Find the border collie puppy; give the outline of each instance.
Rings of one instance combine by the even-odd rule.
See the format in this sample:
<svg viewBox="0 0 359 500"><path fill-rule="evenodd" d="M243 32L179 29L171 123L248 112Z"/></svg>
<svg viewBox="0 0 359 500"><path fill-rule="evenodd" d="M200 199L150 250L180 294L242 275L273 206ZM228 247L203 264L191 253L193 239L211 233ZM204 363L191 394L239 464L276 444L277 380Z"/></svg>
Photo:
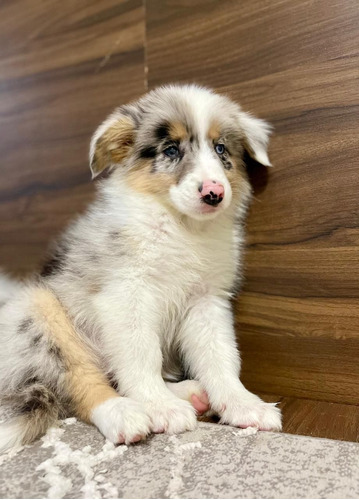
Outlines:
<svg viewBox="0 0 359 500"><path fill-rule="evenodd" d="M236 344L230 300L238 286L241 272L244 218L252 195L242 158L244 150L261 164L270 166L267 149L270 128L268 124L242 111L239 106L227 98L195 85L171 85L156 89L135 102L116 109L95 132L90 145L90 167L94 178L107 168L111 174L99 181L96 201L67 230L55 246L41 274L26 284L7 283L2 293L8 295L0 310L0 397L2 405L10 406L12 417L0 425L0 451L28 443L42 435L57 418L69 413L97 426L104 436L115 443L134 443L152 432L180 433L196 427L196 414L210 410L219 416L221 423L239 427L254 426L262 430L281 430L280 410L246 390L239 379L240 359Z"/></svg>

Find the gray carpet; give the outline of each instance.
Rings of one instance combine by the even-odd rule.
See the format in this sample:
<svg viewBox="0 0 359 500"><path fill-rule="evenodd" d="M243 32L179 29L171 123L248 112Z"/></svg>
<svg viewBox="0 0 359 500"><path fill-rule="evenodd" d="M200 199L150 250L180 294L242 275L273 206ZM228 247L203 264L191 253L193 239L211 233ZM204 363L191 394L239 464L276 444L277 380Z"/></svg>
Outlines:
<svg viewBox="0 0 359 500"><path fill-rule="evenodd" d="M124 445L117 447L105 442L96 430L73 419L67 419L57 428L52 428L42 440L21 450L17 454L0 456L0 498L294 498L357 498L359 494L359 444L273 433L260 432L251 436L248 432L214 424L200 423L197 430L176 436L154 435L145 442L128 447Z"/></svg>

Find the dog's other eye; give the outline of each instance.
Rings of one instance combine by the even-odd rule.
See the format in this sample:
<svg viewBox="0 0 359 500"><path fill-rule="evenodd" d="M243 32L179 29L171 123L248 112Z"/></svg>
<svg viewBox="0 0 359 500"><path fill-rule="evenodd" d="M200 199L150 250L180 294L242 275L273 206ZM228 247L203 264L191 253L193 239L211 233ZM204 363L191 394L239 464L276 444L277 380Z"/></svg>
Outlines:
<svg viewBox="0 0 359 500"><path fill-rule="evenodd" d="M216 144L215 146L215 150L218 155L223 155L225 151L225 146L222 144Z"/></svg>
<svg viewBox="0 0 359 500"><path fill-rule="evenodd" d="M165 155L172 159L175 159L179 157L181 155L177 146L172 145L172 146L167 147L163 152Z"/></svg>

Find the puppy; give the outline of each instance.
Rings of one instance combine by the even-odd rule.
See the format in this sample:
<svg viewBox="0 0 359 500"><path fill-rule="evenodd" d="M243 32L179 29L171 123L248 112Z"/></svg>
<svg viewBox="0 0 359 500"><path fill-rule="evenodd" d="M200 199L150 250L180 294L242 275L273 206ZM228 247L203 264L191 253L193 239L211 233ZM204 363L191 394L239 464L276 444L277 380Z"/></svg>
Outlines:
<svg viewBox="0 0 359 500"><path fill-rule="evenodd" d="M240 359L236 344L230 300L238 288L241 272L244 218L251 198L251 190L242 159L245 150L262 165L270 166L267 150L270 128L267 123L248 114L227 98L195 85L172 85L155 89L136 102L116 109L95 132L90 145L90 166L93 179L107 169L110 173L99 182L96 201L68 229L55 246L40 275L26 285L8 284L8 297L0 312L0 398L13 412L13 418L0 425L0 449L4 450L32 441L44 433L57 418L70 413L96 426L113 443L132 443L152 432L179 433L196 427L196 411L213 410L220 418L221 423L239 427L255 426L263 430L281 430L281 415L275 405L265 403L244 388L239 379Z"/></svg>

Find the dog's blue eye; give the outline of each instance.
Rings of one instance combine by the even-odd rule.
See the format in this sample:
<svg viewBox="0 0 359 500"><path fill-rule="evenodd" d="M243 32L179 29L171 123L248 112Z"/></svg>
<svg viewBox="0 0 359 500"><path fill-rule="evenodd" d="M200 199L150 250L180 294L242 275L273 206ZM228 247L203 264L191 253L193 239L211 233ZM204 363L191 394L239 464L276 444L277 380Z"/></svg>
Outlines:
<svg viewBox="0 0 359 500"><path fill-rule="evenodd" d="M165 155L172 159L178 158L180 153L178 147L174 146L169 146L171 147L168 147L163 151Z"/></svg>
<svg viewBox="0 0 359 500"><path fill-rule="evenodd" d="M215 150L218 155L223 155L225 151L225 146L222 144L216 144L215 146Z"/></svg>

